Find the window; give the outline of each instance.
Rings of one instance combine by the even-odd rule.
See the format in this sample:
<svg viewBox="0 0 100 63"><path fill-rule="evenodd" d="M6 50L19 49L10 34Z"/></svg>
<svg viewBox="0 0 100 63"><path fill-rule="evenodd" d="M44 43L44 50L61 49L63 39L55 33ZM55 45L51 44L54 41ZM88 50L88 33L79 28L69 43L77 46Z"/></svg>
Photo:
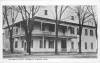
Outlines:
<svg viewBox="0 0 100 63"><path fill-rule="evenodd" d="M85 29L85 35L88 35L88 31L89 30Z"/></svg>
<svg viewBox="0 0 100 63"><path fill-rule="evenodd" d="M18 28L16 28L16 34L18 34Z"/></svg>
<svg viewBox="0 0 100 63"><path fill-rule="evenodd" d="M18 42L16 40L15 44L15 48L19 47L18 46Z"/></svg>
<svg viewBox="0 0 100 63"><path fill-rule="evenodd" d="M79 28L77 28L77 35L79 35Z"/></svg>
<svg viewBox="0 0 100 63"><path fill-rule="evenodd" d="M46 48L46 40L44 40L44 48Z"/></svg>
<svg viewBox="0 0 100 63"><path fill-rule="evenodd" d="M40 43L40 48L46 48L46 40L44 40L44 43L42 39L41 38Z"/></svg>
<svg viewBox="0 0 100 63"><path fill-rule="evenodd" d="M43 42L44 41L40 40L40 48L43 48Z"/></svg>
<svg viewBox="0 0 100 63"><path fill-rule="evenodd" d="M62 26L62 28L61 28L63 33L64 35L67 30L67 26Z"/></svg>
<svg viewBox="0 0 100 63"><path fill-rule="evenodd" d="M31 48L33 48L33 39L31 42Z"/></svg>
<svg viewBox="0 0 100 63"><path fill-rule="evenodd" d="M54 24L49 24L49 30L50 32L54 32L55 31L55 27Z"/></svg>
<svg viewBox="0 0 100 63"><path fill-rule="evenodd" d="M54 40L49 40L49 48L54 48Z"/></svg>
<svg viewBox="0 0 100 63"><path fill-rule="evenodd" d="M85 41L85 49L87 49L87 43Z"/></svg>
<svg viewBox="0 0 100 63"><path fill-rule="evenodd" d="M22 49L24 46L24 40L22 40Z"/></svg>
<svg viewBox="0 0 100 63"><path fill-rule="evenodd" d="M47 10L43 10L45 11L45 14L46 16L48 11Z"/></svg>
<svg viewBox="0 0 100 63"><path fill-rule="evenodd" d="M71 16L71 20L74 20L74 16Z"/></svg>
<svg viewBox="0 0 100 63"><path fill-rule="evenodd" d="M45 24L43 22L42 27L42 31L45 31Z"/></svg>
<svg viewBox="0 0 100 63"><path fill-rule="evenodd" d="M90 36L93 36L93 30L90 30Z"/></svg>
<svg viewBox="0 0 100 63"><path fill-rule="evenodd" d="M13 35L15 33L15 29L13 27Z"/></svg>
<svg viewBox="0 0 100 63"><path fill-rule="evenodd" d="M74 49L74 42L71 42L71 49Z"/></svg>
<svg viewBox="0 0 100 63"><path fill-rule="evenodd" d="M74 34L74 28L73 27L69 27L71 35L72 34Z"/></svg>
<svg viewBox="0 0 100 63"><path fill-rule="evenodd" d="M91 49L93 49L93 43L91 43Z"/></svg>

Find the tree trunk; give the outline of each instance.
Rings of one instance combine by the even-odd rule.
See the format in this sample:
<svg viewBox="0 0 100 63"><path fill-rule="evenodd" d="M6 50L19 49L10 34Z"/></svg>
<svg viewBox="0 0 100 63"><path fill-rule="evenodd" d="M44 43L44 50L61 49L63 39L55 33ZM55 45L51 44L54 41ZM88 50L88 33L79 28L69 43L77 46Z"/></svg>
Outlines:
<svg viewBox="0 0 100 63"><path fill-rule="evenodd" d="M56 34L55 45L55 54L58 54L58 48L56 47L58 47L57 43L58 37L58 22L56 22Z"/></svg>
<svg viewBox="0 0 100 63"><path fill-rule="evenodd" d="M97 31L97 24L95 25L96 27L95 33L96 35L96 40L98 38Z"/></svg>
<svg viewBox="0 0 100 63"><path fill-rule="evenodd" d="M27 46L27 52L30 56L31 54L31 46L30 48L31 44L31 35L28 34L27 38L26 36Z"/></svg>
<svg viewBox="0 0 100 63"><path fill-rule="evenodd" d="M14 52L13 47L13 42L12 33L10 31L10 38L9 36L10 44L10 50L12 54Z"/></svg>
<svg viewBox="0 0 100 63"><path fill-rule="evenodd" d="M79 49L79 53L81 53L81 39L82 31L82 27L83 26L79 25L79 44L78 42Z"/></svg>
<svg viewBox="0 0 100 63"><path fill-rule="evenodd" d="M29 33L29 55L31 55L31 35Z"/></svg>
<svg viewBox="0 0 100 63"><path fill-rule="evenodd" d="M31 54L30 53L30 50L29 43L30 45L29 41L30 43L29 37L28 35L27 40L27 53Z"/></svg>

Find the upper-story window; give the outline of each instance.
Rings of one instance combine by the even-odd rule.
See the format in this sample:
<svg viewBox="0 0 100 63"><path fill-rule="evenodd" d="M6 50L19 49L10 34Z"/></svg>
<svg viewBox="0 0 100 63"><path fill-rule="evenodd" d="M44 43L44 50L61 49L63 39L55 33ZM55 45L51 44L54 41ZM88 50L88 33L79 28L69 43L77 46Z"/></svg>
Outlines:
<svg viewBox="0 0 100 63"><path fill-rule="evenodd" d="M16 34L18 34L18 28L16 28Z"/></svg>
<svg viewBox="0 0 100 63"><path fill-rule="evenodd" d="M47 15L48 15L48 10L44 10L44 14Z"/></svg>
<svg viewBox="0 0 100 63"><path fill-rule="evenodd" d="M90 30L90 36L93 36L93 30Z"/></svg>
<svg viewBox="0 0 100 63"><path fill-rule="evenodd" d="M72 34L74 34L74 28L73 27L69 27L71 35Z"/></svg>
<svg viewBox="0 0 100 63"><path fill-rule="evenodd" d="M52 24L49 25L49 30L50 32L54 32L55 30L55 26Z"/></svg>
<svg viewBox="0 0 100 63"><path fill-rule="evenodd" d="M71 20L74 20L74 16L71 16Z"/></svg>
<svg viewBox="0 0 100 63"><path fill-rule="evenodd" d="M67 26L63 26L62 29L63 34L65 34L65 33L67 30Z"/></svg>
<svg viewBox="0 0 100 63"><path fill-rule="evenodd" d="M88 35L88 31L89 30L85 29L85 35Z"/></svg>
<svg viewBox="0 0 100 63"><path fill-rule="evenodd" d="M79 36L79 28L77 28L77 33Z"/></svg>
<svg viewBox="0 0 100 63"><path fill-rule="evenodd" d="M15 32L15 28L13 28L13 35Z"/></svg>

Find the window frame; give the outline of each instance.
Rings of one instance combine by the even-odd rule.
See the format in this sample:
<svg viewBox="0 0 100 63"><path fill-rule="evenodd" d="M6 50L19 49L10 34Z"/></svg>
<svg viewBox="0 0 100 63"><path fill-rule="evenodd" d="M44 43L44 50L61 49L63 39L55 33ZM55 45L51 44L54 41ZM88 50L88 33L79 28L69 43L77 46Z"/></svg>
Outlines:
<svg viewBox="0 0 100 63"><path fill-rule="evenodd" d="M24 40L22 40L22 48L24 48Z"/></svg>
<svg viewBox="0 0 100 63"><path fill-rule="evenodd" d="M77 35L79 35L79 28L77 28Z"/></svg>
<svg viewBox="0 0 100 63"><path fill-rule="evenodd" d="M93 30L90 30L90 36L93 36Z"/></svg>
<svg viewBox="0 0 100 63"><path fill-rule="evenodd" d="M85 49L87 49L87 42L85 42Z"/></svg>
<svg viewBox="0 0 100 63"><path fill-rule="evenodd" d="M44 15L48 15L48 10L45 9L44 11Z"/></svg>
<svg viewBox="0 0 100 63"><path fill-rule="evenodd" d="M49 48L54 48L54 40L49 40L49 44L48 42L49 45Z"/></svg>
<svg viewBox="0 0 100 63"><path fill-rule="evenodd" d="M74 27L70 27L70 34L75 34L75 28Z"/></svg>
<svg viewBox="0 0 100 63"><path fill-rule="evenodd" d="M71 49L74 49L74 42L71 42Z"/></svg>
<svg viewBox="0 0 100 63"><path fill-rule="evenodd" d="M33 48L33 40L31 40L31 48Z"/></svg>
<svg viewBox="0 0 100 63"><path fill-rule="evenodd" d="M44 40L44 48L46 48L46 40Z"/></svg>
<svg viewBox="0 0 100 63"><path fill-rule="evenodd" d="M18 34L18 28L16 28L16 34Z"/></svg>
<svg viewBox="0 0 100 63"><path fill-rule="evenodd" d="M91 44L91 49L93 49L93 41Z"/></svg>
<svg viewBox="0 0 100 63"><path fill-rule="evenodd" d="M43 48L43 40L41 38L40 43L40 48Z"/></svg>
<svg viewBox="0 0 100 63"><path fill-rule="evenodd" d="M85 34L87 37L88 33L88 29L85 29Z"/></svg>
<svg viewBox="0 0 100 63"><path fill-rule="evenodd" d="M15 41L15 48L18 48L18 41Z"/></svg>
<svg viewBox="0 0 100 63"><path fill-rule="evenodd" d="M75 20L74 16L71 16L71 20Z"/></svg>

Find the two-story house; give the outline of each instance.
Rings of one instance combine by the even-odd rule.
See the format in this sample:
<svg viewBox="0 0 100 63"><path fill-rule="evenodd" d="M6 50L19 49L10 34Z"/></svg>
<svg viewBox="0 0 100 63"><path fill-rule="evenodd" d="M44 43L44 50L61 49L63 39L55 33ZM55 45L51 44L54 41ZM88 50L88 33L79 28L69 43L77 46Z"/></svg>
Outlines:
<svg viewBox="0 0 100 63"><path fill-rule="evenodd" d="M55 40L56 34L55 36L56 29L55 24L56 26L55 20L49 16L48 18L48 14L52 14L48 12L51 10L49 8L49 11L47 7L47 9L43 8L42 8L35 18L32 34L31 50L33 52L54 52L55 50ZM59 28L58 31L58 39L57 43L58 47L56 48L58 48L58 52L78 52L79 50L78 44L79 42L79 24L65 21L59 21L60 23L58 27ZM81 45L82 52L97 52L97 40L95 34L95 28L94 26L84 25L83 27L82 34L82 38L81 42L82 41ZM23 22L24 21L20 21L16 23L15 22L13 32L14 44L13 42L14 47L14 51L25 52L27 48L27 44L25 38L25 32L22 26ZM10 46L9 45L9 33L7 27L4 27L3 29L4 33L3 48L7 50L9 50ZM78 20L74 21L75 20L74 16L71 16L70 19L71 20L75 22Z"/></svg>

